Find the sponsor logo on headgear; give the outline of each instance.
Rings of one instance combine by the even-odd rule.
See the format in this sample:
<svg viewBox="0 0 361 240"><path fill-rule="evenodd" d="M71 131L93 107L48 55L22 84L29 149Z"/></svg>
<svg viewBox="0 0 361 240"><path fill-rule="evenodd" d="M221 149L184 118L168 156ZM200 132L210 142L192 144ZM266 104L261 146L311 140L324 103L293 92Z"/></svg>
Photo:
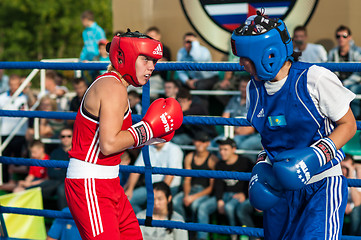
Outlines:
<svg viewBox="0 0 361 240"><path fill-rule="evenodd" d="M153 50L153 54L156 55L161 55L162 57L163 53L162 52L162 48L160 44L158 44L158 46Z"/></svg>

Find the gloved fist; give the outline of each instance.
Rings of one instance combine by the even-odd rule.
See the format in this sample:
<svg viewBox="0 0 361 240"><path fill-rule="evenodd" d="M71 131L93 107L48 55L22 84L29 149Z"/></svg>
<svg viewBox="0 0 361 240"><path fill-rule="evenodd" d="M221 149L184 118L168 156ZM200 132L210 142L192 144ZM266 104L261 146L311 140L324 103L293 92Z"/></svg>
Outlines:
<svg viewBox="0 0 361 240"><path fill-rule="evenodd" d="M141 121L131 126L128 130L132 135L134 139L135 143L133 146L136 147L143 145L147 142L153 138L160 138L169 135L166 139L170 137L173 138L170 134L176 130L181 126L183 119L183 113L180 105L176 99L172 98L161 98L154 101L150 106L145 115Z"/></svg>
<svg viewBox="0 0 361 240"><path fill-rule="evenodd" d="M321 166L325 165L329 161L330 161L335 157L337 149L335 145L331 139L327 138L324 138L317 141L309 147L298 149L291 150L283 152L276 156L274 162L273 166L273 170L277 178L284 188L288 190L297 190L301 188L306 185L313 176L317 173Z"/></svg>
<svg viewBox="0 0 361 240"><path fill-rule="evenodd" d="M175 132L174 131L169 134L159 138L152 138L143 144L140 145L136 147L131 147L128 149L137 149L141 148L146 145L153 145L161 143L163 143L171 141L171 140L174 136Z"/></svg>
<svg viewBox="0 0 361 240"><path fill-rule="evenodd" d="M259 161L255 166L252 171L251 178L249 185L249 196L250 202L255 209L263 210L267 210L275 206L275 205L280 199L282 194L282 190L281 186L278 181L275 177L273 172L272 165L265 160L266 159ZM265 152L264 151L259 154L259 157L264 157Z"/></svg>

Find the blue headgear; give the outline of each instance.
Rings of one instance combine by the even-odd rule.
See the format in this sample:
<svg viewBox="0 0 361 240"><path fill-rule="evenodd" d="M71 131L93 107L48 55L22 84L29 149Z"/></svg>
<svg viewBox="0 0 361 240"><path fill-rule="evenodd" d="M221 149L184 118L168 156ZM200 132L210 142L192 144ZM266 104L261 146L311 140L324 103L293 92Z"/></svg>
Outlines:
<svg viewBox="0 0 361 240"><path fill-rule="evenodd" d="M259 79L267 81L274 79L286 60L294 61L291 56L293 52L292 40L283 21L279 19L269 19L257 12L257 15L251 16L247 19L245 23L238 28L234 30L231 38L232 50L234 55L247 58L253 62Z"/></svg>

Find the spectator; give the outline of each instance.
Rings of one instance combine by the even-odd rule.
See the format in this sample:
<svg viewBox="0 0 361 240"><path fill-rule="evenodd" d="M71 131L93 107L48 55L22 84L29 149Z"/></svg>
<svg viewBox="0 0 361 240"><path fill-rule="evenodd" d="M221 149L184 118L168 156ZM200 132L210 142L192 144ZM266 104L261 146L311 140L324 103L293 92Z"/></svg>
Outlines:
<svg viewBox="0 0 361 240"><path fill-rule="evenodd" d="M171 141L177 144L182 145L192 144L193 138L199 133L197 132L203 131L207 133L212 138L216 136L216 132L214 126L197 125L193 125L187 124L189 125L182 125L176 132L175 130L175 135ZM177 99L181 106L184 116L196 115L200 115L207 116L209 111L203 105L192 100L192 96L189 89L181 88L177 95Z"/></svg>
<svg viewBox="0 0 361 240"><path fill-rule="evenodd" d="M25 179L18 182L17 186L14 190L13 192L18 192L23 191L26 189L36 186L41 183L45 181L47 178L47 170L45 167L35 166L30 166L29 171L29 173ZM49 156L45 153L45 148L44 144L40 141L38 140L34 140L30 145L30 149L31 157L32 159L49 160Z"/></svg>
<svg viewBox="0 0 361 240"><path fill-rule="evenodd" d="M306 27L302 26L297 26L294 30L293 34L293 38L294 50L302 53L300 57L299 56L299 61L305 62L316 63L326 62L327 60L327 53L323 46L319 44L308 43L307 38L307 31Z"/></svg>
<svg viewBox="0 0 361 240"><path fill-rule="evenodd" d="M9 90L1 94L0 95L0 109L5 110L28 110L28 106L27 103L28 99L26 95L22 93L14 99L10 101L14 94L21 84L21 80L20 76L14 74L10 76L9 81ZM29 123L25 122L6 147L3 152L2 151L3 156L14 157L24 157L27 148L26 143L25 136ZM1 137L3 143L9 136L16 127L20 124L21 118L3 117L1 121L1 127L0 131ZM23 167L19 169L14 166L16 165L10 165L4 164L2 168L3 180L4 184L5 183L9 182L12 178L11 174L18 171L22 173L28 169ZM13 173L9 173L10 170Z"/></svg>
<svg viewBox="0 0 361 240"><path fill-rule="evenodd" d="M153 184L154 195L154 199L153 220L167 220L184 222L184 218L175 211L173 211L172 196L169 186L163 182L157 182ZM188 234L186 230L176 229L168 229L157 227L152 227L140 226L144 240L188 240ZM146 219L146 210L138 213L137 216L139 218Z"/></svg>
<svg viewBox="0 0 361 240"><path fill-rule="evenodd" d="M58 75L58 73L52 70L48 70L46 73L45 82L46 94L48 94L51 98L55 100L57 104L57 110L60 111L67 111L68 109L69 102L65 95L68 91L68 90L65 86L61 86L62 81L62 77Z"/></svg>
<svg viewBox="0 0 361 240"><path fill-rule="evenodd" d="M193 221L196 221L196 215L198 208L201 203L205 201L209 198L213 188L214 179L205 178L189 177L185 177L183 184L183 191L179 193L175 196L173 200L174 206L175 211L179 213L186 219L186 214L185 207L190 208L192 215ZM210 153L207 149L210 143L210 137L204 132L199 132L195 137L193 143L195 147L195 151L187 154L184 160L184 165L185 169L202 170L215 170L215 165L218 159L215 155Z"/></svg>
<svg viewBox="0 0 361 240"><path fill-rule="evenodd" d="M239 79L239 86L240 96L233 96L228 103L221 117L228 118L237 118L239 117L246 118L247 114L246 101L246 93L247 85L249 81L249 77L243 77ZM240 127L234 126L234 139L239 149L254 150L262 149L261 138L260 136L252 126L238 126ZM216 141L225 137L222 135L215 138L212 142L212 146L216 146ZM248 156L251 158L252 160L252 156Z"/></svg>
<svg viewBox="0 0 361 240"><path fill-rule="evenodd" d="M60 131L65 127L66 123L66 121L61 119L47 119L43 118L41 119L40 120L39 133L41 138L58 138ZM51 98L47 95L41 99L40 104L38 108L38 110L43 111L57 111L57 105L54 99ZM34 134L34 128L30 126L26 134L27 135L27 139L28 141L32 141Z"/></svg>
<svg viewBox="0 0 361 240"><path fill-rule="evenodd" d="M351 31L348 27L341 25L336 30L336 34L337 46L329 51L328 58L328 62L361 62L361 52L360 48L353 44L352 36ZM360 72L336 72L337 75L342 82L345 87L349 89L356 94L361 94L361 83L360 85L361 79ZM361 115L360 106L360 100L355 100L351 102L351 109L356 118L360 119Z"/></svg>
<svg viewBox="0 0 361 240"><path fill-rule="evenodd" d="M171 79L164 82L164 94L166 98L170 98L169 97L177 99L176 98L179 91L180 87L177 81L173 79Z"/></svg>
<svg viewBox="0 0 361 240"><path fill-rule="evenodd" d="M45 203L55 198L56 196L57 204L57 209L60 210L67 206L64 187L64 182L66 175L67 168L48 168L48 179L38 185L42 188L42 195ZM51 152L50 157L51 160L56 160L69 161L68 151L71 149L73 130L70 128L63 128L61 131L59 136L61 143L58 147Z"/></svg>
<svg viewBox="0 0 361 240"><path fill-rule="evenodd" d="M1 93L5 92L9 90L9 76L5 74L4 73L4 69L0 69L0 93Z"/></svg>
<svg viewBox="0 0 361 240"><path fill-rule="evenodd" d="M97 61L110 62L109 55L107 51L106 50L106 46L108 42L108 40L107 39L103 39L99 41L98 45L99 55L97 55L94 59L94 61ZM98 75L94 76L92 77L95 78L99 75L103 74L108 70L102 70L96 73Z"/></svg>
<svg viewBox="0 0 361 240"><path fill-rule="evenodd" d="M350 216L351 219L350 224L350 230L349 234L355 236L361 236L361 187L348 187L348 199L345 214ZM352 156L347 153L345 159L341 163L342 172L345 177L349 179L353 179L360 178L360 172L357 172L354 160Z"/></svg>
<svg viewBox="0 0 361 240"><path fill-rule="evenodd" d="M99 55L99 51L98 46L99 41L106 38L104 30L95 22L93 12L89 10L87 10L82 13L81 18L82 23L85 28L82 34L84 45L80 55L80 60L83 61L91 61L93 60L95 56Z"/></svg>
<svg viewBox="0 0 361 240"><path fill-rule="evenodd" d="M25 88L23 89L23 93L27 96L28 100L28 105L30 109L34 104L35 104L37 100L37 96L33 91L31 88L32 82L29 82ZM20 76L21 81L21 85L26 79L26 78L27 77L23 76L21 78Z"/></svg>
<svg viewBox="0 0 361 240"><path fill-rule="evenodd" d="M214 196L201 203L198 210L198 222L207 224L209 221L209 216L217 210L221 214L226 214L230 226L236 226L236 210L239 206L239 205L244 203L247 197L248 189L248 182L231 179L216 179L214 185ZM228 139L218 141L221 160L216 165L215 170L224 171L251 172L253 164L248 158L236 154L236 144L233 139L227 138ZM207 239L208 233L203 232L199 232L197 236L201 239ZM236 235L232 235L232 239L236 239Z"/></svg>
<svg viewBox="0 0 361 240"><path fill-rule="evenodd" d="M201 46L195 34L191 32L184 34L183 43L184 47L179 50L177 54L177 61L182 62L211 62L212 60L211 54L207 48L203 46ZM209 90L213 88L214 84L218 83L218 73L209 71L177 71L178 76L182 83L186 86L191 89L205 90Z"/></svg>
<svg viewBox="0 0 361 240"><path fill-rule="evenodd" d="M120 165L129 165L134 164L134 161L132 161L132 154L131 156L130 151L128 148L121 156L121 161ZM120 171L119 174L120 184L123 188L126 183L129 177L130 172L126 172Z"/></svg>
<svg viewBox="0 0 361 240"><path fill-rule="evenodd" d="M75 220L69 219L55 219L53 223L48 232L48 235L46 240L81 240L81 237L74 221ZM62 209L62 212L69 213L71 212L67 206L66 208Z"/></svg>
<svg viewBox="0 0 361 240"><path fill-rule="evenodd" d="M139 114L139 116L142 112L141 98L140 97L136 90L132 90L128 92L128 97L131 110L133 114Z"/></svg>
<svg viewBox="0 0 361 240"><path fill-rule="evenodd" d="M149 146L149 154L151 165L154 167L159 167L176 168L180 169L183 168L183 153L180 147L173 143L168 142ZM143 206L146 202L146 188L143 183L142 185L136 188L136 185L141 175L137 173L131 173L125 186L125 194L127 195L135 213L141 212ZM179 187L181 183L181 177L169 175L152 175L152 181L153 183L162 181L168 184L172 191L173 195L178 192ZM144 166L143 155L140 153L135 163L135 166Z"/></svg>
<svg viewBox="0 0 361 240"><path fill-rule="evenodd" d="M75 98L74 96L70 103L70 107L69 110L75 112L77 112L81 103L83 97L88 87L88 86L85 79L83 78L75 78L73 81L73 87L76 94Z"/></svg>

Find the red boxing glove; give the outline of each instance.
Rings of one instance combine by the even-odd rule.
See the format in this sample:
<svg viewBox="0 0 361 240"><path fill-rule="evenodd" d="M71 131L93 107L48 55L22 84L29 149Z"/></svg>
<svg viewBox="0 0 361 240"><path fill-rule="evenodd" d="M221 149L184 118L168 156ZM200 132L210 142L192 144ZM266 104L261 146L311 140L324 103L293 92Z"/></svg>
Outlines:
<svg viewBox="0 0 361 240"><path fill-rule="evenodd" d="M183 119L183 113L180 105L176 99L172 98L161 98L154 101L150 106L147 112L141 121L127 129L132 135L135 141L134 147L137 147L143 145L151 139L154 138L160 138L164 136L169 135L180 127L182 123ZM171 138L174 136L167 136Z"/></svg>

